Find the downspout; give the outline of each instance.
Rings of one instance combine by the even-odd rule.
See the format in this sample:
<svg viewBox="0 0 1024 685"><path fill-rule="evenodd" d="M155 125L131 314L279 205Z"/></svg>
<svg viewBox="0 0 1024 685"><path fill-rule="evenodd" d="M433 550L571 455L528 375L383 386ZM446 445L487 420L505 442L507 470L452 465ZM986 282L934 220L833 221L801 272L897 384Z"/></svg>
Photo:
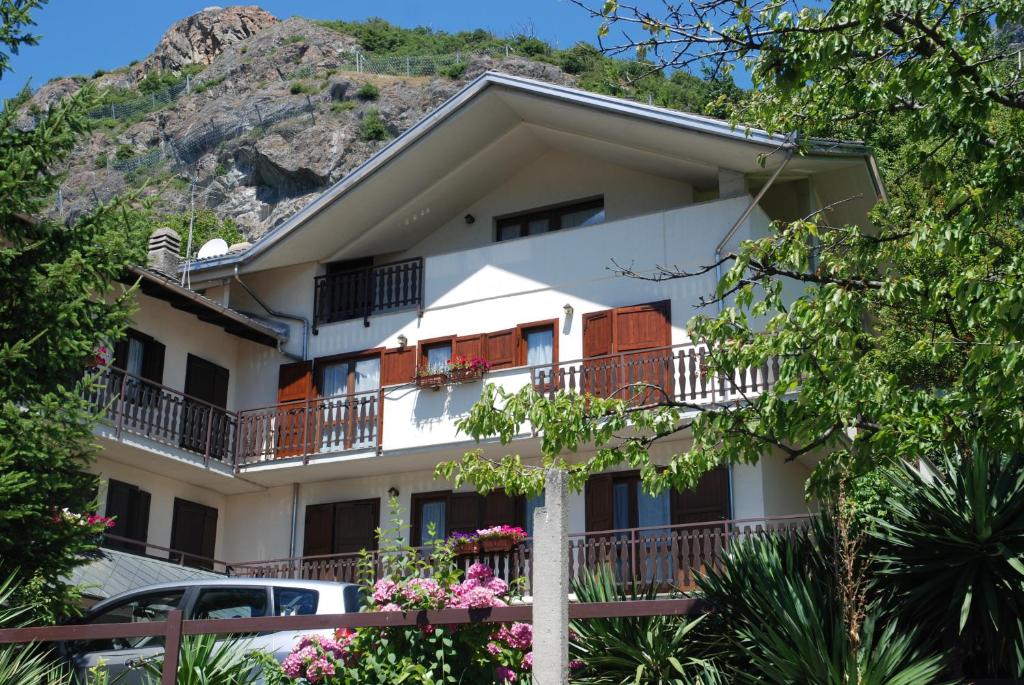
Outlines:
<svg viewBox="0 0 1024 685"><path fill-rule="evenodd" d="M291 524L289 548L289 558L296 558L297 529L299 494L299 483L293 483L291 513Z"/></svg>
<svg viewBox="0 0 1024 685"><path fill-rule="evenodd" d="M724 248L747 219L782 171L787 165L795 153L796 147L795 142L788 142L786 146L787 151L784 159L737 220L727 232L716 247L714 256L716 284L721 281L722 275L721 261ZM730 516L736 516L733 466L731 462L728 468L728 481L730 508ZM725 307L724 300L719 299L718 304L719 313L723 312Z"/></svg>
<svg viewBox="0 0 1024 685"><path fill-rule="evenodd" d="M289 314L271 309L240 277L237 263L234 267L234 280L239 283L242 287L253 299L258 304L270 315L275 317L287 319L302 323L302 351L301 358L296 359L294 355L288 353L281 349L282 354L298 361L306 361L308 349L308 334L310 326L308 319L300 316Z"/></svg>

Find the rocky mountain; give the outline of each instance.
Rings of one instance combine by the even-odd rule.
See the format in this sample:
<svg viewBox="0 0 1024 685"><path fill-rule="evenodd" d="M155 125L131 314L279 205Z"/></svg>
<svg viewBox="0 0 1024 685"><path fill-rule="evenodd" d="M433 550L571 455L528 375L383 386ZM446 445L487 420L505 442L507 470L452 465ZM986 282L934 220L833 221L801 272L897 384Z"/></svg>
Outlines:
<svg viewBox="0 0 1024 685"><path fill-rule="evenodd" d="M418 120L488 68L569 85L574 79L555 66L518 57L464 56L462 66L429 76L374 74L367 71L403 71L401 59L393 70L387 64L350 61L360 48L356 38L302 17L279 20L257 7L208 8L171 26L151 55L133 65L88 79L80 77L55 79L36 91L27 107L45 107L90 82L100 89L105 104L96 111L97 127L72 156L61 192L53 211L67 217L128 189L135 189L162 213L186 213L193 203L235 223L246 240L254 239L282 221ZM411 74L426 68L421 64L405 69Z"/></svg>

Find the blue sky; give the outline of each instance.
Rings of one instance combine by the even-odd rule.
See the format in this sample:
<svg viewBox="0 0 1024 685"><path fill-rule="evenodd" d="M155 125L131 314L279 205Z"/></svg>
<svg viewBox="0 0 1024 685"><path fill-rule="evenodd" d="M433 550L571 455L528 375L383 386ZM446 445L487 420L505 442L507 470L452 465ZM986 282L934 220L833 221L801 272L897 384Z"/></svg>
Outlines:
<svg viewBox="0 0 1024 685"><path fill-rule="evenodd" d="M78 74L90 75L97 69L112 69L144 57L152 51L162 35L172 23L213 4L210 0L53 0L36 14L36 31L41 37L40 45L26 48L12 59L13 72L4 74L0 82L0 98L12 97L31 76L33 90L55 76ZM564 48L580 40L594 42L598 24L568 0L519 0L512 2L493 0L374 0L370 2L315 0L248 0L237 4L257 4L281 19L295 15L314 18L355 20L377 15L404 27L423 25L446 31L486 28L499 35L517 32L530 25L537 36Z"/></svg>

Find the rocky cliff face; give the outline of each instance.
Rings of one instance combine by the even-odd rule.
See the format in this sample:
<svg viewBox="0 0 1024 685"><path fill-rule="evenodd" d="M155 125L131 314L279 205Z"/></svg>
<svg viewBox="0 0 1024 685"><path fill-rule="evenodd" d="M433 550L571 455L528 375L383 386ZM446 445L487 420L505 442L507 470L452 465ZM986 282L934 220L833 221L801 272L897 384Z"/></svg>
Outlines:
<svg viewBox="0 0 1024 685"><path fill-rule="evenodd" d="M470 58L464 71L455 78L445 76L373 75L357 71L350 58L359 47L352 37L299 17L280 21L256 7L210 8L176 23L161 40L154 53L137 64L93 79L99 88L111 88L128 97L149 74L168 76L192 64L206 67L188 80L191 88L164 105L153 93L153 111L105 121L74 152L56 211L66 217L114 194L134 187L165 212L186 212L192 205L213 210L218 216L235 221L246 238L252 240L283 220L386 144L387 140L413 125L465 84L489 68L564 84L572 84L572 78L553 66L524 59ZM84 79L58 79L41 88L32 99L42 108L80 87ZM367 118L383 122L384 140L363 123Z"/></svg>

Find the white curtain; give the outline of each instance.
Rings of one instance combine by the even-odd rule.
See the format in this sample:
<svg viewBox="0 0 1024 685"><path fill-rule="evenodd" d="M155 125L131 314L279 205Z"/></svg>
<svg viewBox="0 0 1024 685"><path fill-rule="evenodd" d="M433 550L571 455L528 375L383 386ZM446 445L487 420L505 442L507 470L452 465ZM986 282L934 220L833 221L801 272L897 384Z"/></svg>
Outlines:
<svg viewBox="0 0 1024 685"><path fill-rule="evenodd" d="M427 544L436 539L441 539L445 537L446 533L446 503L443 501L429 501L422 503L420 531L420 539L423 544ZM433 528L434 536L430 535L431 524L433 524Z"/></svg>
<svg viewBox="0 0 1024 685"><path fill-rule="evenodd" d="M552 363L553 359L553 329L547 328L545 329L532 331L527 334L527 364L530 366L538 366Z"/></svg>

